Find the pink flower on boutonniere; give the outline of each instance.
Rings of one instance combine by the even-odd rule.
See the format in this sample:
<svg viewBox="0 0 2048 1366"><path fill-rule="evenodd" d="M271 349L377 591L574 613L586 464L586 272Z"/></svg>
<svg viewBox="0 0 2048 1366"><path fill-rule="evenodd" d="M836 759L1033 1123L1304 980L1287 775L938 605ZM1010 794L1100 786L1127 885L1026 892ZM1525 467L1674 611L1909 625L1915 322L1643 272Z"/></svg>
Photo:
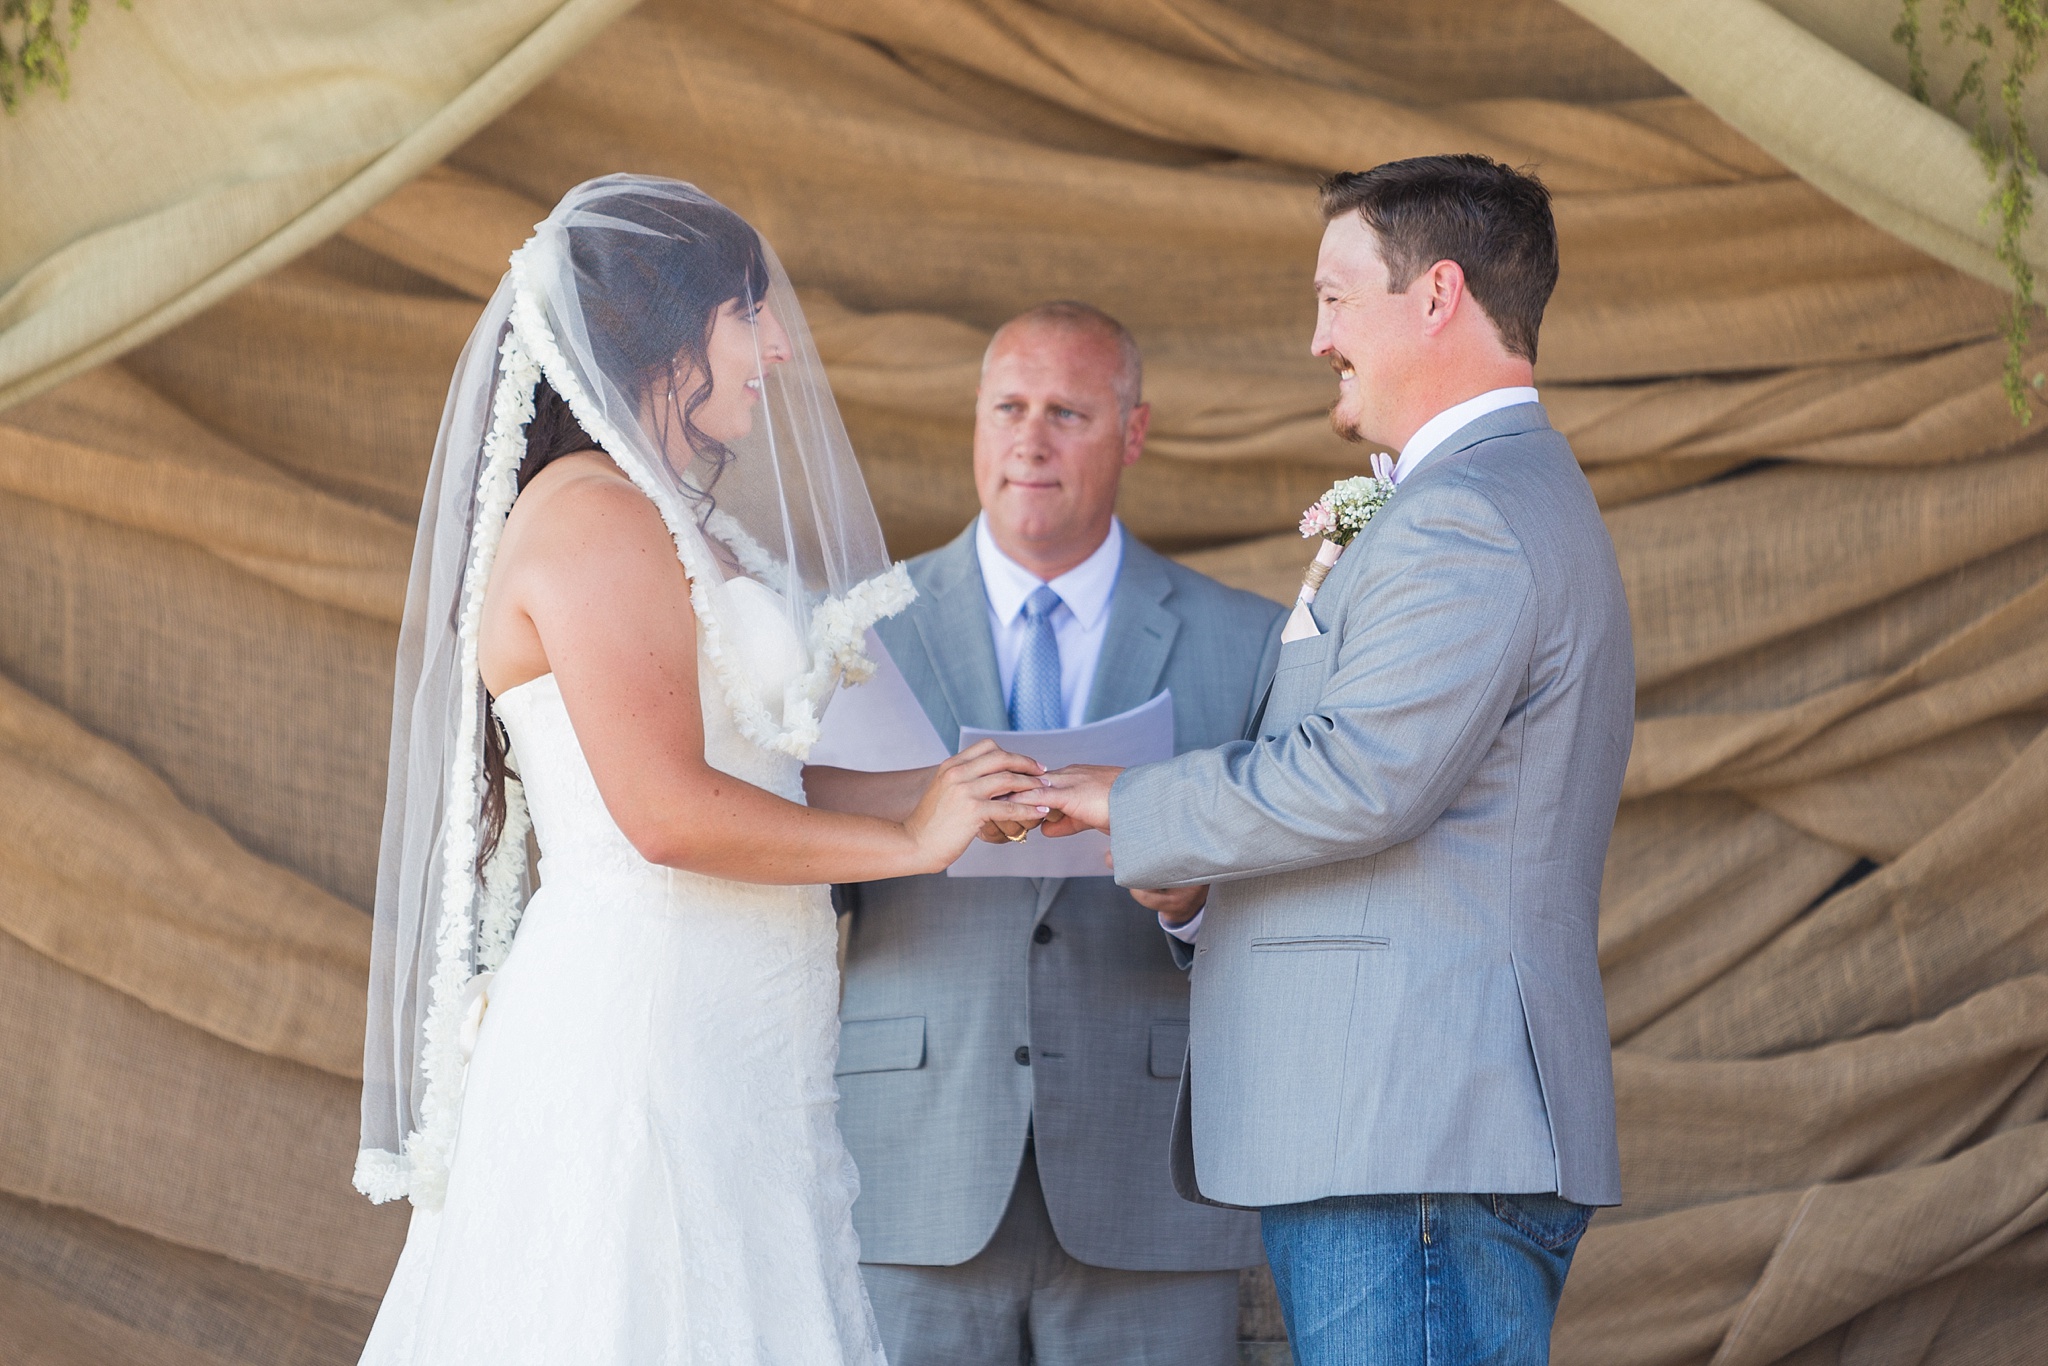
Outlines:
<svg viewBox="0 0 2048 1366"><path fill-rule="evenodd" d="M1311 505L1304 513L1300 522L1300 534L1305 538L1330 535L1336 531L1337 525L1335 513L1326 497Z"/></svg>

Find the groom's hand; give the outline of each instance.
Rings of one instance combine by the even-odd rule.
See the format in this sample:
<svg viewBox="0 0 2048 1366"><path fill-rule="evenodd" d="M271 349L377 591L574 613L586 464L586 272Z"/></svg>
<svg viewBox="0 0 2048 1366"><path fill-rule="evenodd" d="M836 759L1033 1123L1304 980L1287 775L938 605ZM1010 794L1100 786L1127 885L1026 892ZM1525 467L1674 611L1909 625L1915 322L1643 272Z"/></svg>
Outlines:
<svg viewBox="0 0 2048 1366"><path fill-rule="evenodd" d="M1045 774L1044 790L1037 794L1036 801L1053 809L1042 829L1047 836L1056 837L1074 834L1086 829L1094 829L1108 833L1110 829L1110 789L1124 768L1111 766L1073 765Z"/></svg>

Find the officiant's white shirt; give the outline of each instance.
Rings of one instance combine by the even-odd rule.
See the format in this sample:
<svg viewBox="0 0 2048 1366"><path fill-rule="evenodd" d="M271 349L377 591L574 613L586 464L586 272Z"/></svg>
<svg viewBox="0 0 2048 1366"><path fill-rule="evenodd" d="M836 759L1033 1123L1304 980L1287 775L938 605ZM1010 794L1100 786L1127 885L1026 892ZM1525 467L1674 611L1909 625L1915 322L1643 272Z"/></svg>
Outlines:
<svg viewBox="0 0 2048 1366"><path fill-rule="evenodd" d="M1405 444L1393 471L1392 480L1397 486L1438 449L1447 439L1472 422L1504 407L1539 401L1538 390L1529 386L1513 386L1490 390L1442 411L1423 424ZM1203 916L1201 911L1180 926L1169 925L1161 916L1161 927L1189 944L1195 941Z"/></svg>
<svg viewBox="0 0 2048 1366"><path fill-rule="evenodd" d="M1115 517L1103 544L1077 567L1049 581L1042 580L1004 554L995 542L983 513L976 521L975 544L986 596L1002 695L1007 704L1029 629L1022 610L1027 599L1041 586L1050 586L1063 602L1050 617L1061 660L1061 698L1066 726L1082 725L1107 627L1111 602L1121 565L1124 531Z"/></svg>

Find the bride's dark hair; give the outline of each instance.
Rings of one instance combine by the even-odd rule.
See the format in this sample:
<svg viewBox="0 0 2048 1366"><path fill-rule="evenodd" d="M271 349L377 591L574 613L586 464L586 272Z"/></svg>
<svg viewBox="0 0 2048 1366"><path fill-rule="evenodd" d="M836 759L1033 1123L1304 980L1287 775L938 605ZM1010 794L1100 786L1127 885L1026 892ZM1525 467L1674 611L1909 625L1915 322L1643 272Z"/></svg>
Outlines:
<svg viewBox="0 0 2048 1366"><path fill-rule="evenodd" d="M588 203L579 214L621 220L618 228L585 219L572 225L570 253L592 349L604 374L624 386L635 405L667 386L666 400L651 406L662 424L679 419L687 446L708 469L690 480L709 505L711 487L733 456L725 445L697 428L694 417L713 392L707 347L720 310L736 299L757 304L766 298L771 275L759 236L739 217L715 202L651 197L628 190ZM545 467L566 454L602 448L581 426L560 393L544 377L536 385L534 415L526 430L526 453L517 472L517 488L521 493ZM487 695L483 724L484 794L477 874L495 853L505 822L509 744ZM696 377L694 388L676 403L675 385Z"/></svg>
<svg viewBox="0 0 2048 1366"><path fill-rule="evenodd" d="M688 448L711 469L691 482L706 494L731 457L729 449L694 425L694 417L713 392L707 348L720 309L738 299L757 304L766 297L771 276L759 235L733 212L710 200L682 201L624 191L587 204L578 215L619 220L619 228L586 220L572 225L570 255L591 347L602 373L623 388L636 406L665 386L671 400L653 406L661 422L680 419ZM547 380L540 380L517 485L522 491L539 471L561 455L598 448ZM675 386L694 374L696 386L675 404Z"/></svg>

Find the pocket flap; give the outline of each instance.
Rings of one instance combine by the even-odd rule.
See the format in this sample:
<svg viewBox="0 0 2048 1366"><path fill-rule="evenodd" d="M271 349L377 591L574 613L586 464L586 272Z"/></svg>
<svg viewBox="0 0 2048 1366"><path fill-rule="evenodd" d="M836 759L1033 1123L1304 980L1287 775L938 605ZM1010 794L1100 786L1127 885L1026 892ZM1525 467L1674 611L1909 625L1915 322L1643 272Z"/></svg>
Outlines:
<svg viewBox="0 0 2048 1366"><path fill-rule="evenodd" d="M1148 1072L1155 1078L1179 1080L1188 1048L1189 1025L1187 1021L1164 1021L1154 1023L1150 1030Z"/></svg>
<svg viewBox="0 0 2048 1366"><path fill-rule="evenodd" d="M1326 660L1334 644L1334 637L1323 627L1322 633L1297 639L1283 644L1276 661L1276 674L1321 663Z"/></svg>
<svg viewBox="0 0 2048 1366"><path fill-rule="evenodd" d="M1361 951L1384 950L1389 948L1389 939L1380 936L1327 935L1323 936L1297 936L1258 938L1251 941L1250 949L1255 952L1296 951Z"/></svg>
<svg viewBox="0 0 2048 1366"><path fill-rule="evenodd" d="M835 1075L921 1069L925 1061L926 1019L923 1015L890 1018L844 1021L841 1026L839 1054Z"/></svg>

